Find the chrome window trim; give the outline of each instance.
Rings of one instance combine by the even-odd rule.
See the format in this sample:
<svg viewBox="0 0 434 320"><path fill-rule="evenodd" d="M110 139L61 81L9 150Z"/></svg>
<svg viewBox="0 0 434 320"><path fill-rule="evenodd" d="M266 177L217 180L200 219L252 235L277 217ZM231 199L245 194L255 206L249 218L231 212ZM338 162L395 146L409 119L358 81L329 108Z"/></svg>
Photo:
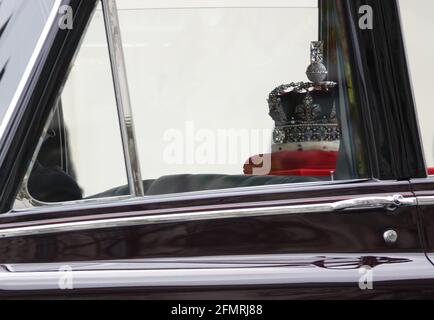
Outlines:
<svg viewBox="0 0 434 320"><path fill-rule="evenodd" d="M164 203L184 200L185 201L191 200L208 199L227 196L233 196L267 194L282 192L290 192L300 188L331 187L353 184L368 183L379 183L375 180L365 179L360 179L356 180L343 180L293 183L289 184L281 184L219 189L196 191L179 193L155 195L149 195L141 197L133 197L129 195L100 198L92 198L74 201L50 203L43 203L45 206L41 206L22 208L15 208L2 216L11 215L17 216L21 214L56 213L67 211L85 209L107 208L117 205L121 206L128 205L141 205L157 203Z"/></svg>
<svg viewBox="0 0 434 320"><path fill-rule="evenodd" d="M8 106L4 116L0 123L0 141L3 140L6 130L12 118L14 113L17 108L19 100L21 97L24 89L30 78L36 64L37 60L41 53L44 44L52 27L56 20L62 0L55 0L53 7L49 15L33 52L23 74L9 106Z"/></svg>
<svg viewBox="0 0 434 320"><path fill-rule="evenodd" d="M434 205L434 196L420 196L416 197L416 198L418 206L427 206Z"/></svg>
<svg viewBox="0 0 434 320"><path fill-rule="evenodd" d="M62 232L74 232L78 231L139 226L153 224L185 222L240 218L246 218L287 215L332 212L345 212L348 210L356 210L378 208L392 209L391 204L396 208L402 206L416 206L416 199L412 197L407 198L397 195L377 197L366 197L352 198L345 200L325 203L263 207L201 211L160 214L147 214L144 212L142 216L117 218L97 219L86 221L82 221L45 224L1 229L0 232L0 238L5 238L52 234Z"/></svg>
<svg viewBox="0 0 434 320"><path fill-rule="evenodd" d="M117 8L115 0L101 0L110 58L114 86L120 127L129 188L131 196L136 197L144 197L144 192L140 164L136 141L129 89L123 46Z"/></svg>

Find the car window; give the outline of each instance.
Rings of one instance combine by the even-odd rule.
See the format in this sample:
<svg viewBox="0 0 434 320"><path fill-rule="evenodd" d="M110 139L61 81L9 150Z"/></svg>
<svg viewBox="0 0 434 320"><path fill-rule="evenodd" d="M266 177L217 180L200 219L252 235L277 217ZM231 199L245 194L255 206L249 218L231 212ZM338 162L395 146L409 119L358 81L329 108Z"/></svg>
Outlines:
<svg viewBox="0 0 434 320"><path fill-rule="evenodd" d="M336 43L315 44L319 39L319 14L318 1L268 1L245 1L184 1L181 8L176 1L118 2L119 14L140 158L142 176L147 179L155 179L157 183L147 190L151 194L158 192L192 191L241 186L358 178L358 168L336 168L341 144L341 132L345 131L345 138L349 140L352 124L345 121L351 102L339 107L338 62L332 56ZM324 56L327 50L331 51L328 66L329 77L321 78L322 86L308 86L307 68L317 58L325 65ZM321 57L311 56L316 51Z"/></svg>
<svg viewBox="0 0 434 320"><path fill-rule="evenodd" d="M113 187L127 184L122 146L120 135L115 96L110 65L110 61L101 6L99 5L95 12L84 36L61 93L55 106L27 175L16 206L39 205L46 203L84 200Z"/></svg>
<svg viewBox="0 0 434 320"><path fill-rule="evenodd" d="M416 6L411 0L399 0L400 7L409 65L412 79L415 98L419 121L420 131L425 153L425 160L430 174L434 175L434 127L432 124L434 119L434 115L431 97L431 75L434 71L434 61L432 58L434 55L434 45L428 40L421 33L428 31L434 30L434 21L431 16L434 9L434 3L429 0L422 0L418 1Z"/></svg>
<svg viewBox="0 0 434 320"><path fill-rule="evenodd" d="M361 125L361 107L354 97L348 41L338 7L333 4L330 15L321 18L317 0L258 0L253 4L248 1L182 1L140 1L124 0L117 3L128 84L129 94L134 122L126 116L128 124L134 126L136 150L140 161L138 168L144 196L246 187L367 178L369 170L364 159ZM122 149L121 132L116 116L116 98L114 94L103 24L103 12L100 5L96 10L74 63L42 141L46 141L60 127L64 138L58 146L56 165L42 163L48 148L39 147L20 194L21 199L29 197L42 203L124 196L132 194L126 180ZM36 174L39 167L67 174L59 181L44 183L57 191L49 196L41 183L51 171ZM71 193L66 197L63 189L53 187L63 179L68 179Z"/></svg>

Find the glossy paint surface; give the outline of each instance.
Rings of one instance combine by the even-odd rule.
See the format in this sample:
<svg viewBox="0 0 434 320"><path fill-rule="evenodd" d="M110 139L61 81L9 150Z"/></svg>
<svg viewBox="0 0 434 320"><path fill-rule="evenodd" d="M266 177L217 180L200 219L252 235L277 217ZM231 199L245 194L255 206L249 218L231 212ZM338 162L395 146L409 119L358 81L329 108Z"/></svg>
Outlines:
<svg viewBox="0 0 434 320"><path fill-rule="evenodd" d="M406 53L402 37L401 24L398 5L395 0L382 1L376 0L342 0L337 2L347 19L345 30L350 34L354 83L356 98L362 110L368 147L366 150L369 154L373 176L380 179L397 179L422 178L426 176L415 108L408 68L406 58ZM359 27L359 8L367 4L372 8L374 25L373 29L363 29Z"/></svg>

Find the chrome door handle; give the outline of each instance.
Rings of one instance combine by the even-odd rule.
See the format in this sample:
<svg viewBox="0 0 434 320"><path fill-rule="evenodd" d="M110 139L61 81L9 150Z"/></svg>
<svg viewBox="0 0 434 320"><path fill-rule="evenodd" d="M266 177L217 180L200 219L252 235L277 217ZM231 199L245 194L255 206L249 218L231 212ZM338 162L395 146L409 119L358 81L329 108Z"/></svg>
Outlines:
<svg viewBox="0 0 434 320"><path fill-rule="evenodd" d="M402 206L409 206L416 205L416 198L405 198L401 195L396 195L381 197L365 197L346 200L336 202L332 204L333 209L337 211L349 209L377 208L384 208L390 211L393 211Z"/></svg>

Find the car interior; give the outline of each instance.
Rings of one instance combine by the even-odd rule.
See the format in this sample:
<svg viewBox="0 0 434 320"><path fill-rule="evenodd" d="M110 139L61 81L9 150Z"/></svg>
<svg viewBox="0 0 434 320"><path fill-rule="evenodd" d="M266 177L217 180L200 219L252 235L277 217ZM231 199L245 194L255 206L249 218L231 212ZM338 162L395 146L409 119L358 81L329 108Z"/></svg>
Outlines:
<svg viewBox="0 0 434 320"><path fill-rule="evenodd" d="M45 203L53 203L75 201L87 199L116 197L129 195L129 185L118 186L106 191L92 196L84 197L81 189L75 178L73 161L69 154L67 130L63 124L60 104L45 137L41 146L27 183L27 189L29 193L35 200ZM244 174L235 175L217 174L184 174L168 175L155 179L143 180L144 195L149 196L190 192L260 186L329 181L344 178L348 175L346 168L348 161L341 140L341 147L337 153L336 168L327 175L320 175L316 176L303 173L295 175L289 175L284 172L275 174L262 175ZM243 164L241 163L239 172L243 171ZM244 172L249 164L244 164ZM292 153L285 153L290 157Z"/></svg>
<svg viewBox="0 0 434 320"><path fill-rule="evenodd" d="M359 138L349 115L349 97L351 88L347 84L349 75L338 67L338 61L348 61L348 51L343 49L343 43L333 42L311 41L311 63L308 67L306 73L310 82L295 82L274 88L268 97L269 107L269 115L264 109L264 116L269 116L275 121L275 129L273 133L271 160L271 170L263 174L256 174L252 170L255 166L254 155L244 163L240 163L240 175L214 174L183 174L167 175L154 179L143 180L144 196L257 186L289 184L309 182L317 182L360 178L359 172L360 160L355 156L359 150L355 150L354 141ZM45 203L75 201L85 199L124 196L130 193L127 185L120 186L92 196L84 196L74 173L74 164L68 150L68 132L62 118L62 106L60 101L54 118L48 131L49 133L40 146L28 179L27 190L34 199ZM323 50L328 61L323 60Z"/></svg>

